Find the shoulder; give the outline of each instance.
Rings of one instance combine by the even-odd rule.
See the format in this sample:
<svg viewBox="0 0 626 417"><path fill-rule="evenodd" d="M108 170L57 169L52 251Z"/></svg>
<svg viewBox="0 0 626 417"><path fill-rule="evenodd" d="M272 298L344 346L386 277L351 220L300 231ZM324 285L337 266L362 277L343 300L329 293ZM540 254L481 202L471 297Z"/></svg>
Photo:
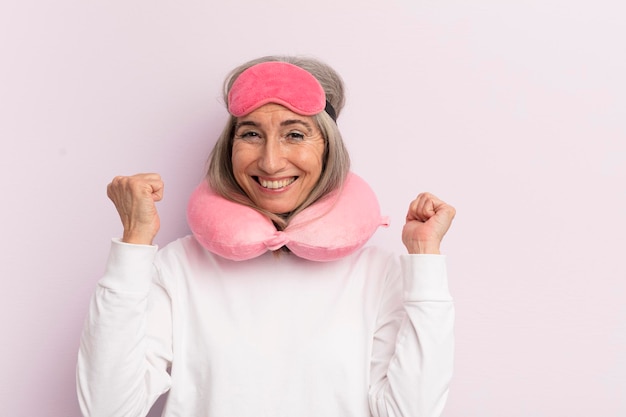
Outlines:
<svg viewBox="0 0 626 417"><path fill-rule="evenodd" d="M158 251L155 261L155 264L158 269L188 269L200 265L205 265L213 260L217 256L204 249L192 235L188 235L173 241Z"/></svg>
<svg viewBox="0 0 626 417"><path fill-rule="evenodd" d="M359 251L354 255L358 262L381 264L397 264L399 261L399 256L396 254L386 249L376 246L366 246Z"/></svg>
<svg viewBox="0 0 626 417"><path fill-rule="evenodd" d="M199 251L203 249L193 237L192 235L188 235L173 241L169 243L164 247L159 250L157 254L157 259L160 260L176 257L193 255L197 255Z"/></svg>
<svg viewBox="0 0 626 417"><path fill-rule="evenodd" d="M383 248L375 246L366 246L353 254L348 256L341 261L348 264L353 274L360 274L369 279L384 280L398 276L400 269L400 257L395 253Z"/></svg>

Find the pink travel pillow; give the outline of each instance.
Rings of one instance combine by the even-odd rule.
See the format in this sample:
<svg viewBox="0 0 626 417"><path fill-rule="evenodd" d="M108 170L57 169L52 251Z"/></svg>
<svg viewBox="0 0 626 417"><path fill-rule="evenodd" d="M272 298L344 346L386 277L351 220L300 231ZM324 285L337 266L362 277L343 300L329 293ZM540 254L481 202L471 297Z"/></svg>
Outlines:
<svg viewBox="0 0 626 417"><path fill-rule="evenodd" d="M349 173L341 192L335 191L293 217L284 231L278 231L269 218L252 208L228 200L212 192L206 180L198 185L190 197L187 212L188 223L193 234L200 244L209 251L228 259L239 261L257 257L269 250L274 251L286 245L296 256L315 261L331 261L341 258L354 252L363 246L380 226L389 226L389 219L385 216L381 216L377 198L366 182L355 174Z"/></svg>

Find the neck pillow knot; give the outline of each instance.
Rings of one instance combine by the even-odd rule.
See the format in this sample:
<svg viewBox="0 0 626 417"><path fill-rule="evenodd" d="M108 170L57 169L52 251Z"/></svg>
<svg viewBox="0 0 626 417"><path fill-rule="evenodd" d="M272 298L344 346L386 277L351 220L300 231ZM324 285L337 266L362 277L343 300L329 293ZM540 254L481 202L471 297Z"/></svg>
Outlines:
<svg viewBox="0 0 626 417"><path fill-rule="evenodd" d="M268 238L264 243L267 249L268 250L273 251L277 250L286 245L290 242L288 234L282 231L276 231L273 236Z"/></svg>
<svg viewBox="0 0 626 417"><path fill-rule="evenodd" d="M204 248L211 252L228 259L238 261L250 259L285 246L298 256L305 259L316 261L331 261L347 256L364 246L379 226L389 226L389 218L381 215L377 198L366 182L354 173L350 173L341 190L336 190L294 216L284 231L278 231L270 219L261 213L247 206L230 201L215 193L209 186L207 180L200 183L192 193L187 209L187 220L193 235Z"/></svg>

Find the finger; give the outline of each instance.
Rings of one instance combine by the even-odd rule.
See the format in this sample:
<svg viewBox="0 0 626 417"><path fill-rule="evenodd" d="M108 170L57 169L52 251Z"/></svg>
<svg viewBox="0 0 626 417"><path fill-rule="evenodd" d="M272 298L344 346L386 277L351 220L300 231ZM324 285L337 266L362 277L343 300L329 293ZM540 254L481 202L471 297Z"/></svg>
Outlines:
<svg viewBox="0 0 626 417"><path fill-rule="evenodd" d="M423 222L427 221L431 217L436 213L434 199L435 201L436 197L429 193L421 193L411 202L407 216L407 220L417 220Z"/></svg>
<svg viewBox="0 0 626 417"><path fill-rule="evenodd" d="M422 220L418 218L418 208L419 202L417 198L410 203L407 213L406 217L406 221L412 221L417 220L422 221Z"/></svg>
<svg viewBox="0 0 626 417"><path fill-rule="evenodd" d="M455 216L456 212L455 208L441 200L437 199L432 199L431 201L434 214L429 218L438 223L443 236L446 232L450 226Z"/></svg>
<svg viewBox="0 0 626 417"><path fill-rule="evenodd" d="M150 180L150 184L152 188L152 196L154 201L161 201L163 197L164 189L164 184L160 177L160 175L158 178L151 181Z"/></svg>
<svg viewBox="0 0 626 417"><path fill-rule="evenodd" d="M426 221L432 217L435 213L435 209L434 198L435 198L432 194L426 193L422 193L419 197L418 202L417 215L422 221Z"/></svg>
<svg viewBox="0 0 626 417"><path fill-rule="evenodd" d="M137 174L132 176L116 176L107 187L107 195L114 203L129 199L142 199L148 197L154 202L162 200L163 196L164 185L159 174Z"/></svg>
<svg viewBox="0 0 626 417"><path fill-rule="evenodd" d="M107 194L110 199L114 201L120 195L120 191L124 188L124 184L127 177L119 176L115 176L112 180L107 187Z"/></svg>
<svg viewBox="0 0 626 417"><path fill-rule="evenodd" d="M117 181L122 189L125 189L137 195L162 195L163 185L160 175L156 174L138 174L128 177L116 177Z"/></svg>
<svg viewBox="0 0 626 417"><path fill-rule="evenodd" d="M164 184L159 175L152 175L146 176L136 177L132 178L132 186L136 192L144 195L148 195L155 201L161 201L163 195Z"/></svg>
<svg viewBox="0 0 626 417"><path fill-rule="evenodd" d="M421 195L419 195L410 203L406 218L407 221L413 221L415 220L423 222L424 220L422 216L420 215L421 207L423 203Z"/></svg>

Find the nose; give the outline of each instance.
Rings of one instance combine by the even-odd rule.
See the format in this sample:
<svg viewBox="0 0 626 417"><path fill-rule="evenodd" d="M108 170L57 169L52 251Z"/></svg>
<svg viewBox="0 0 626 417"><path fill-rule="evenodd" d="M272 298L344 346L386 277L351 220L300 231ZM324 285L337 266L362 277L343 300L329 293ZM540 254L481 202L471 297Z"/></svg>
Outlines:
<svg viewBox="0 0 626 417"><path fill-rule="evenodd" d="M265 142L260 153L258 162L259 168L269 174L273 174L280 171L285 165L286 158L285 157L285 150L281 143L280 138L276 137L269 137Z"/></svg>

